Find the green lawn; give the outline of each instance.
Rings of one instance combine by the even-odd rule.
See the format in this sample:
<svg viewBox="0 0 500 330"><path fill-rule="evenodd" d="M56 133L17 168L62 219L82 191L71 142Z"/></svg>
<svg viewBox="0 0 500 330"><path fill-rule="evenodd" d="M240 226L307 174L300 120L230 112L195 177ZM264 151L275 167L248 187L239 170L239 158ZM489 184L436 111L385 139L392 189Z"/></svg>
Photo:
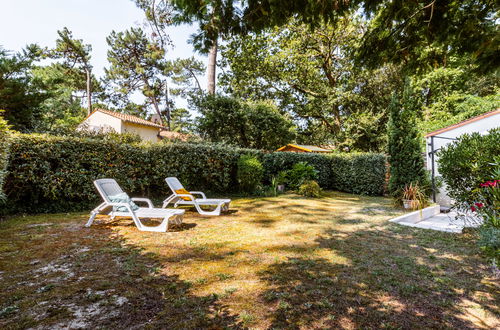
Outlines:
<svg viewBox="0 0 500 330"><path fill-rule="evenodd" d="M14 329L31 327L140 328L373 328L490 328L499 326L499 287L470 237L398 226L386 221L400 214L387 199L328 192L323 199L310 199L292 195L269 198L236 199L232 205L232 213L218 217L203 217L193 212L186 212L183 228L167 233L140 233L127 218L112 222L102 215L91 228L82 228L89 214L79 213L17 217L0 223L0 328Z"/></svg>

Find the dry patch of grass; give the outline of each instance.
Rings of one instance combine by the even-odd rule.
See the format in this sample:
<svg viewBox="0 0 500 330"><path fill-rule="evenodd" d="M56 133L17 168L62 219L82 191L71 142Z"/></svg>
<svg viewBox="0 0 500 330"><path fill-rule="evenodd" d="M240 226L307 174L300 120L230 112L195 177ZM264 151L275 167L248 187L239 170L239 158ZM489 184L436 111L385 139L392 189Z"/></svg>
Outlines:
<svg viewBox="0 0 500 330"><path fill-rule="evenodd" d="M398 214L387 199L328 192L322 199L307 199L292 194L271 198L236 199L232 205L234 212L218 217L203 217L193 212L186 212L184 228L168 233L141 233L126 219L111 222L102 216L92 228L82 228L88 214L46 215L10 219L0 225L0 328L52 327L79 327L227 328L491 328L499 325L499 286L489 273L474 244L465 236L402 227L386 222Z"/></svg>

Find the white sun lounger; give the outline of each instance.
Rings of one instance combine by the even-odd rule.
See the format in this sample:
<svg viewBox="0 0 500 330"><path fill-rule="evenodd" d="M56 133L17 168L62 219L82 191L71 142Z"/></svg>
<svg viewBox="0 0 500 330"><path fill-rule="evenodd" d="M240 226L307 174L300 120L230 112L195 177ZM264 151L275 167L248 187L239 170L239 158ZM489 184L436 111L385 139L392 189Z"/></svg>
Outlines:
<svg viewBox="0 0 500 330"><path fill-rule="evenodd" d="M99 179L94 181L94 184L104 201L92 211L89 219L85 226L88 227L92 224L97 214L109 214L113 218L117 216L122 217L132 217L133 220L138 229L142 231L163 232L168 231L170 224L181 224L184 212L184 210L169 209L161 208L154 208L151 200L144 198L131 198L131 201L138 202L143 202L147 203L148 207L140 207L136 210L133 210L130 203L121 203L111 202L109 197L123 193L123 191L114 179ZM156 226L147 226L141 223L140 218L146 218L163 219L160 225ZM113 209L124 206L128 211L117 211Z"/></svg>
<svg viewBox="0 0 500 330"><path fill-rule="evenodd" d="M229 209L230 199L207 199L204 193L199 191L189 191L186 195L186 193L183 194L176 192L184 188L177 178L173 177L169 177L165 179L173 194L167 198L163 203L163 209L170 203L174 203L174 207L177 207L179 205L194 205L199 214L206 215L212 215L216 216L220 215L221 211L224 212ZM201 208L201 206L215 206L215 209L211 211L206 211ZM202 198L196 198L192 195L200 195Z"/></svg>

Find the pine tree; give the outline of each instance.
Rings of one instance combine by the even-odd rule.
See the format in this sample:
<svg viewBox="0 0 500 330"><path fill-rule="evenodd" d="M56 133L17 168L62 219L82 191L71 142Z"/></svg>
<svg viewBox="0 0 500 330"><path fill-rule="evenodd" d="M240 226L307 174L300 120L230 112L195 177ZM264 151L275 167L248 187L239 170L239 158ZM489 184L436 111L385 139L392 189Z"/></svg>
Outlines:
<svg viewBox="0 0 500 330"><path fill-rule="evenodd" d="M418 109L413 92L409 83L407 81L402 96L394 92L389 108L388 139L388 149L390 169L390 176L388 189L393 197L399 198L405 186L411 183L416 184L427 190L429 189L429 183L420 146L420 137L416 122L416 117Z"/></svg>

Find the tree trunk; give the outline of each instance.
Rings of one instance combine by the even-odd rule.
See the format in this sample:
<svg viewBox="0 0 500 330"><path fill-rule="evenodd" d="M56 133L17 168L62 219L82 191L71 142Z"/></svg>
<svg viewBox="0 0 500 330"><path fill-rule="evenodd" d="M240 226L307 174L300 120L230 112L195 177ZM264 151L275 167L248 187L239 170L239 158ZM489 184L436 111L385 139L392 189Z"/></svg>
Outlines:
<svg viewBox="0 0 500 330"><path fill-rule="evenodd" d="M210 48L208 56L207 77L208 78L207 87L207 92L212 95L215 94L216 82L216 70L217 48L217 40L215 40L213 46Z"/></svg>
<svg viewBox="0 0 500 330"><path fill-rule="evenodd" d="M165 84L165 95L166 111L167 125L168 131L171 131L171 110L169 96L168 81L166 81Z"/></svg>
<svg viewBox="0 0 500 330"><path fill-rule="evenodd" d="M86 77L87 79L86 83L87 101L87 115L91 115L90 114L92 111L92 105L91 86L91 71L87 68L85 69L86 73Z"/></svg>

